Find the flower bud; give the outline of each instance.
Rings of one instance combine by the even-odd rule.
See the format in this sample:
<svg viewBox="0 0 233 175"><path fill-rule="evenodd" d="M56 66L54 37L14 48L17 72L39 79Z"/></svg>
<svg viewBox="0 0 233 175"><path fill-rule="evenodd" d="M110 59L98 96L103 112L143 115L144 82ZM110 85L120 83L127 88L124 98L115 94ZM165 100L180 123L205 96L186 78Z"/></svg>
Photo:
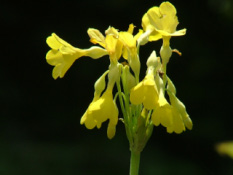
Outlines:
<svg viewBox="0 0 233 175"><path fill-rule="evenodd" d="M105 77L109 71L107 71L103 74L102 74L100 78L96 81L94 86L95 90L95 93L99 94L97 95L101 95L101 94L105 88L106 87L105 78Z"/></svg>
<svg viewBox="0 0 233 175"><path fill-rule="evenodd" d="M170 46L164 46L164 44L161 48L160 53L162 59L162 63L165 65L168 63L172 54L172 48L171 50Z"/></svg>
<svg viewBox="0 0 233 175"><path fill-rule="evenodd" d="M147 61L147 67L153 66L155 69L157 68L160 62L160 61L159 57L156 56L156 52L154 50L149 57Z"/></svg>

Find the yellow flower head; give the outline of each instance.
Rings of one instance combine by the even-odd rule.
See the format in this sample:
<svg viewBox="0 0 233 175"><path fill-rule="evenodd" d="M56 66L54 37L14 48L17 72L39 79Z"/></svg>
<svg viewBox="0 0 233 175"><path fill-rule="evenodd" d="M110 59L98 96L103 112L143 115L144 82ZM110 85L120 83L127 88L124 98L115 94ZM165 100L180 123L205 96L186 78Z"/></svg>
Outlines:
<svg viewBox="0 0 233 175"><path fill-rule="evenodd" d="M147 13L145 13L142 19L142 25L144 33L138 38L138 41L139 45L144 45L149 41L156 41L162 38L162 35L155 30L153 24L152 26L148 17Z"/></svg>
<svg viewBox="0 0 233 175"><path fill-rule="evenodd" d="M116 127L118 120L118 109L114 100L113 99L112 91L115 82L118 77L118 69L116 65L111 63L110 68L110 69L103 74L96 82L94 87L95 87L94 99L93 100L90 104L88 108L82 117L80 122L81 124L85 124L86 128L91 129L96 128L94 127L100 128L103 122L105 122L109 118L109 122L107 132L108 138L113 138L115 134ZM106 90L102 95L102 93L105 88L105 77L108 72L108 80L109 78L108 85Z"/></svg>
<svg viewBox="0 0 233 175"><path fill-rule="evenodd" d="M157 107L153 112L152 117L152 121L155 126L157 126L160 124L167 128L167 132L170 133L174 132L178 134L186 130L185 129L184 123L180 114L175 108L168 103L167 104L160 107Z"/></svg>
<svg viewBox="0 0 233 175"><path fill-rule="evenodd" d="M104 32L106 33L106 37L98 30L97 29L89 28L88 31L87 31L90 38L90 41L94 44L98 44L105 48L107 51L110 57L110 61L115 64L116 64L118 60L121 56L122 52L122 46L123 46L121 42L119 42L118 37L118 32L115 28L111 27L110 27Z"/></svg>
<svg viewBox="0 0 233 175"><path fill-rule="evenodd" d="M174 93L170 92L168 92L169 97L171 104L177 111L179 113L184 124L189 130L191 130L193 126L192 121L189 116L187 112L184 104L176 97Z"/></svg>
<svg viewBox="0 0 233 175"><path fill-rule="evenodd" d="M54 32L53 34L46 39L47 43L51 49L48 53L47 52L46 59L47 61L50 65L55 66L52 74L54 79L57 79L58 77L62 78L74 62L77 59L83 56L88 56L95 59L103 56L107 54L107 52L103 49L99 47L92 47L88 49L82 49L76 48L71 45L57 36Z"/></svg>
<svg viewBox="0 0 233 175"><path fill-rule="evenodd" d="M116 126L118 122L118 109L114 100L113 101L112 91L111 89L107 89L99 99L93 101L89 106L87 110L83 116L81 120L81 124L85 124L85 126L89 129L93 129L96 125L98 129L99 128L101 127L102 123L109 119L109 122L107 131L107 135L109 139L113 138L115 134L116 128Z"/></svg>
<svg viewBox="0 0 233 175"><path fill-rule="evenodd" d="M104 90L106 86L105 78L107 74L110 71L106 71L95 83L94 87L95 91L94 93L94 97L91 103L86 111L82 117L80 121L81 124L85 124L85 126L89 129L93 129L97 124L96 119L95 121L92 115L90 115L89 108L92 104L100 98L101 94Z"/></svg>
<svg viewBox="0 0 233 175"><path fill-rule="evenodd" d="M147 73L144 79L133 88L132 89L130 93L130 100L133 104L137 105L143 103L144 107L149 110L154 109L158 104L159 106L159 96L160 84L157 82L160 78L157 72L161 65L159 57L157 57L155 51L153 51L147 61L147 65L148 69L147 68Z"/></svg>
<svg viewBox="0 0 233 175"><path fill-rule="evenodd" d="M185 107L181 101L175 96L175 94L170 91L168 94L171 102L171 106L165 99L163 105L161 105L154 109L152 116L152 122L157 126L160 124L167 128L167 132L170 133L174 132L178 134L183 132L184 130L185 132L185 127L186 127L191 130L192 128L192 122L187 113Z"/></svg>
<svg viewBox="0 0 233 175"><path fill-rule="evenodd" d="M133 104L138 105L142 103L143 103L144 107L149 110L154 109L158 104L158 91L157 87L155 83L154 76L154 72L153 70L149 70L147 74L143 80L133 88L132 89L130 95L130 100Z"/></svg>
<svg viewBox="0 0 233 175"><path fill-rule="evenodd" d="M169 104L165 97L164 92L164 86L163 81L158 75L155 80L158 90L159 95L158 100L158 104L154 110L152 115L151 118L152 121L155 126L157 126L161 123L163 126L167 128L167 132L172 133L173 131L177 133L181 133L185 128L182 120L181 117L175 108Z"/></svg>
<svg viewBox="0 0 233 175"><path fill-rule="evenodd" d="M130 143L130 150L134 153L141 153L151 134L154 126L162 125L166 128L168 133L181 133L187 128L192 130L192 122L187 113L184 105L176 96L176 89L172 82L167 76L167 64L174 50L170 49L170 40L172 36L180 36L186 34L186 29L176 31L178 23L176 8L170 2L164 2L158 7L156 6L149 9L144 15L142 19L142 27L135 36L133 33L135 25L130 24L127 31L119 31L113 27L109 27L103 35L99 30L90 27L87 32L90 38L90 42L100 46L94 46L87 49L76 48L60 38L54 33L47 38L47 43L51 49L46 56L47 62L54 67L52 75L54 79L62 78L74 62L81 57L85 56L97 59L105 55L109 55L110 63L108 69L96 82L94 86L94 97L92 101L81 118L80 123L88 129L101 128L103 122L108 121L107 134L108 139L112 139L115 135L119 112L115 101L118 97L123 116L121 119L125 125L126 133ZM141 63L139 57L140 46L145 44L150 41L156 41L163 38L163 43L160 52L160 57L157 57L155 51L152 52L146 63L147 67L146 75L142 81L139 80ZM113 90L116 84L117 93L113 97ZM122 57L126 60L122 63L118 60ZM169 101L167 100L165 92L169 97Z"/></svg>
<svg viewBox="0 0 233 175"><path fill-rule="evenodd" d="M176 31L176 28L178 24L178 20L176 14L176 8L169 2L164 2L158 7L156 6L149 9L147 13L146 13L151 25L155 28L155 30L163 36L178 36L185 35L186 31L186 29L181 29L183 30ZM146 23L147 25L149 24L147 23Z"/></svg>

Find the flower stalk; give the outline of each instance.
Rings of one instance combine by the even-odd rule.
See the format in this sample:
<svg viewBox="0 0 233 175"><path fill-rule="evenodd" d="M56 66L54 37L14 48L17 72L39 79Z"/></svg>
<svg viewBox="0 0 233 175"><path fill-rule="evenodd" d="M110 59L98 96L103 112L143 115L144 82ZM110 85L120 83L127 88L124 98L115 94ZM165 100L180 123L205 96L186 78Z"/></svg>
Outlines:
<svg viewBox="0 0 233 175"><path fill-rule="evenodd" d="M140 158L140 154L142 153L138 152L131 151L130 166L130 175L138 175L139 173Z"/></svg>

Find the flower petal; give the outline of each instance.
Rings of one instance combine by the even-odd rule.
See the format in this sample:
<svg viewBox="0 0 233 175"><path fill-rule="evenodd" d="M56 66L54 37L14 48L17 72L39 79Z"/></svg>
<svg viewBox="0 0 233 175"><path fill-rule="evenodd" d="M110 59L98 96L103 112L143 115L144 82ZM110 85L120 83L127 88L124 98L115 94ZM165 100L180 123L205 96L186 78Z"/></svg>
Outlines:
<svg viewBox="0 0 233 175"><path fill-rule="evenodd" d="M155 108L152 115L152 118L151 118L154 125L157 126L161 123L164 127L171 127L172 125L172 110L170 105L168 103L167 105L163 105L165 106Z"/></svg>
<svg viewBox="0 0 233 175"><path fill-rule="evenodd" d="M99 30L91 28L89 28L87 32L90 38L90 40L93 44L97 44L97 43L103 47L105 48L105 38Z"/></svg>
<svg viewBox="0 0 233 175"><path fill-rule="evenodd" d="M134 103L132 104L138 105L142 103L144 99L144 91L143 82L141 82L138 84L131 90L130 95L130 99L131 103Z"/></svg>

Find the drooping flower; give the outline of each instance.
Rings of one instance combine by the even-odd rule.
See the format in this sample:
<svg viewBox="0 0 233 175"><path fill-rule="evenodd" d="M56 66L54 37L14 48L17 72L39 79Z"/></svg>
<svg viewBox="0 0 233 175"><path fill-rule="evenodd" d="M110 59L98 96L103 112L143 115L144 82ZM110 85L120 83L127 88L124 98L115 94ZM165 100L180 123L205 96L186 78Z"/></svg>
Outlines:
<svg viewBox="0 0 233 175"><path fill-rule="evenodd" d="M118 109L114 100L113 101L112 90L109 88L108 88L99 99L95 100L90 104L87 110L83 116L81 120L81 124L83 124L83 122L88 129L93 129L96 125L98 129L99 128L100 128L103 122L107 121L109 118L109 122L107 131L107 135L109 139L113 138L115 134L116 128L116 126L118 122Z"/></svg>
<svg viewBox="0 0 233 175"><path fill-rule="evenodd" d="M184 131L185 131L185 127L186 127L191 130L192 128L192 122L187 113L184 105L175 95L176 92L175 87L171 80L167 77L168 81L168 85L167 90L171 104L168 103L163 94L161 96L159 99L159 105L154 110L151 119L155 126L157 126L160 124L167 128L167 132L170 133L174 132L178 134Z"/></svg>
<svg viewBox="0 0 233 175"><path fill-rule="evenodd" d="M174 93L170 92L168 92L169 98L171 102L171 104L177 111L180 115L183 122L185 126L186 127L190 130L191 130L193 126L192 121L189 116L187 112L184 104L176 97Z"/></svg>
<svg viewBox="0 0 233 175"><path fill-rule="evenodd" d="M146 109L150 110L155 108L158 104L158 91L155 83L154 76L152 72L153 71L148 71L148 73L143 80L139 83L133 88L132 89L130 95L130 100L132 104L138 105L142 103Z"/></svg>
<svg viewBox="0 0 233 175"><path fill-rule="evenodd" d="M167 104L160 107L155 108L152 115L152 121L155 126L157 126L160 124L167 128L167 132L170 133L174 132L178 134L186 130L185 129L184 123L180 114L177 110L177 109L172 106L168 103Z"/></svg>
<svg viewBox="0 0 233 175"><path fill-rule="evenodd" d="M115 129L118 122L118 109L114 100L113 99L112 90L113 86L112 83L108 82L108 84L107 88L103 94L102 93L105 88L105 77L108 72L109 74L109 71L107 71L96 81L95 86L95 90L94 97L92 101L86 111L82 117L80 121L81 124L85 124L85 125L87 129L91 129L96 128L94 127L100 128L103 122L107 121L109 118L109 122L107 131L107 135L109 139L113 138L115 134L116 129Z"/></svg>
<svg viewBox="0 0 233 175"><path fill-rule="evenodd" d="M85 124L85 126L89 129L94 129L92 128L96 127L97 123L95 119L94 119L92 115L90 115L89 108L93 103L99 99L106 86L105 78L107 74L110 71L106 71L95 83L94 88L95 89L94 93L94 97L88 108L84 114L81 118L80 122L81 124Z"/></svg>
<svg viewBox="0 0 233 175"><path fill-rule="evenodd" d="M48 53L47 52L46 59L47 61L50 65L55 66L52 74L54 79L57 79L58 77L62 78L74 62L79 58L83 56L88 56L94 59L100 58L101 57L107 54L106 50L103 49L99 47L92 47L88 49L82 49L76 48L71 45L65 41L63 40L54 33L46 39L47 43L51 49Z"/></svg>
<svg viewBox="0 0 233 175"><path fill-rule="evenodd" d="M147 67L148 65L147 73L144 79L131 89L130 96L130 100L132 104L138 105L142 103L146 109L150 110L156 108L154 107L158 106L159 94L159 90L157 85L156 82L159 77L158 73L157 75L157 70L160 66L160 62L158 56L157 58L156 54L154 50L147 61Z"/></svg>

